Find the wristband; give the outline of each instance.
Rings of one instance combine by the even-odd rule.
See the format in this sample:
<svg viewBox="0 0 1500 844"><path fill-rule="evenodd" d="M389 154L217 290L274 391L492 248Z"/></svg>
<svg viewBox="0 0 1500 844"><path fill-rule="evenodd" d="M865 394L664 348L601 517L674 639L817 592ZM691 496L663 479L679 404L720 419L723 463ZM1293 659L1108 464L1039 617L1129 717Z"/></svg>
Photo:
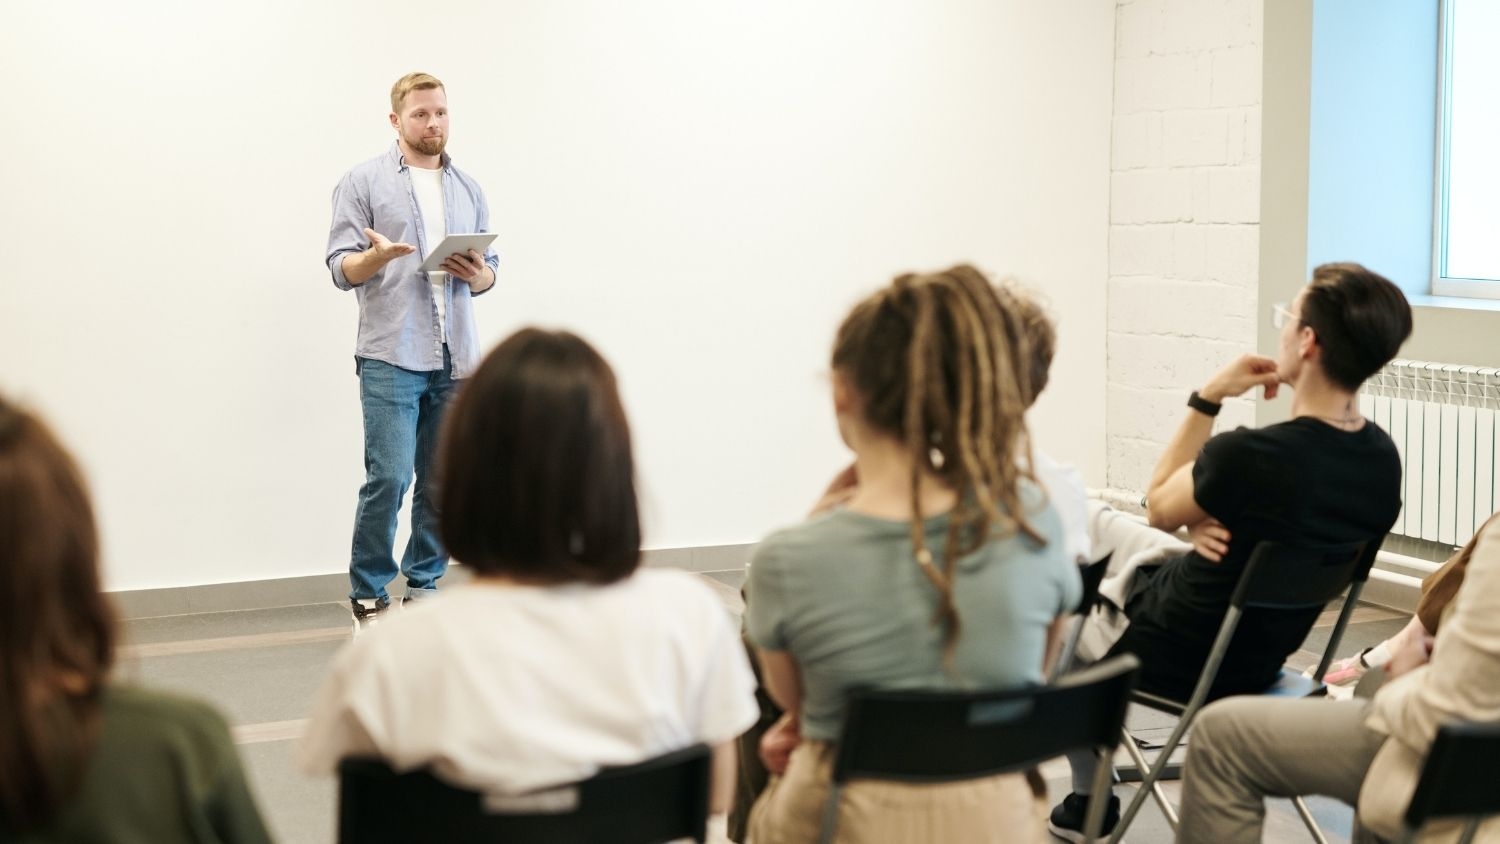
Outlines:
<svg viewBox="0 0 1500 844"><path fill-rule="evenodd" d="M1222 408L1222 404L1203 398L1197 391L1193 391L1190 396L1187 402L1187 406L1191 409L1210 417L1217 416Z"/></svg>

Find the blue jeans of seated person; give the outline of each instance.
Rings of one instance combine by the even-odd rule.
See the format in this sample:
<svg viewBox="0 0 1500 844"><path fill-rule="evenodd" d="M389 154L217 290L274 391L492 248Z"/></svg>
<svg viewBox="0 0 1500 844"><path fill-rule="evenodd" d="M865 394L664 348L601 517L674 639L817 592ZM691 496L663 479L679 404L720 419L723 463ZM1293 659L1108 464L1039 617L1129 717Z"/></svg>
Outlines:
<svg viewBox="0 0 1500 844"><path fill-rule="evenodd" d="M445 409L458 384L451 376L451 360L445 345L442 371L415 372L373 359L357 358L364 428L366 477L359 494L354 526L350 567L351 599L388 599L387 586L399 573L405 576L408 593L432 591L447 568L447 556L437 532L435 474L435 448ZM415 473L412 497L410 537L398 568L393 554L398 512Z"/></svg>

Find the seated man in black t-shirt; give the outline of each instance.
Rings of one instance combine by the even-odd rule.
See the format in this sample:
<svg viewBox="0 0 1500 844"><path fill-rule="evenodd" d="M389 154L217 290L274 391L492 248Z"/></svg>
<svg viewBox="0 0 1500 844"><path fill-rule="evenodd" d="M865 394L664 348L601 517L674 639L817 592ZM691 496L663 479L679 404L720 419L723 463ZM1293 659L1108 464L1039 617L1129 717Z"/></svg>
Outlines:
<svg viewBox="0 0 1500 844"><path fill-rule="evenodd" d="M1107 653L1133 652L1142 662L1142 689L1186 699L1200 673L1240 575L1255 544L1262 539L1318 543L1380 541L1399 513L1401 469L1397 450L1389 435L1359 413L1357 393L1362 382L1392 359L1411 332L1412 312L1401 291L1389 281L1357 264L1320 265L1289 308L1275 306L1274 319L1281 332L1277 358L1246 354L1225 367L1189 399L1189 410L1153 472L1147 495L1149 527L1134 525L1126 529L1153 533L1194 527L1199 549L1222 548L1223 554L1197 549L1166 558L1158 567L1137 573L1127 589L1118 637ZM1274 682L1286 657L1298 648L1317 617L1317 611L1245 617L1220 668L1214 695L1261 691ZM1290 420L1258 429L1241 428L1211 437L1213 421L1222 401L1262 386L1268 399L1284 384L1295 390ZM1074 793L1052 812L1052 832L1070 841L1082 841L1081 827L1093 757L1083 753L1074 763ZM1119 813L1113 797L1105 821L1110 828Z"/></svg>

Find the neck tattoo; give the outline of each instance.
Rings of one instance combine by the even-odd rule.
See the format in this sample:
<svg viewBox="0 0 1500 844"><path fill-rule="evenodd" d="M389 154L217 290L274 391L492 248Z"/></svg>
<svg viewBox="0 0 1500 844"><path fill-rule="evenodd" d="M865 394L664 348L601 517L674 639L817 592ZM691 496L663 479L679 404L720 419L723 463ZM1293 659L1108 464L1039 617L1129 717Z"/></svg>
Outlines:
<svg viewBox="0 0 1500 844"><path fill-rule="evenodd" d="M1351 427L1360 422L1362 417L1358 414L1351 403L1343 407L1343 412L1341 416L1330 416L1311 414L1316 418L1340 427Z"/></svg>

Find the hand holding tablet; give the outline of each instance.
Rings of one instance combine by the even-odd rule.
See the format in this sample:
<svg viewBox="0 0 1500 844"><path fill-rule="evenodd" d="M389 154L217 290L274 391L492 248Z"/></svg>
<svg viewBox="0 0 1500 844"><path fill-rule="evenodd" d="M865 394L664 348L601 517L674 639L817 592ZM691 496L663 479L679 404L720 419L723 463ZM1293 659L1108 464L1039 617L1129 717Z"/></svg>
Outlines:
<svg viewBox="0 0 1500 844"><path fill-rule="evenodd" d="M466 263L475 262L475 257L469 254L471 250L477 255L478 270L483 270L483 257L485 249L494 241L497 235L492 233L470 233L466 234L448 234L427 256L418 269L421 272L449 272L462 277L466 275L444 265L450 258L461 263L454 265L461 268Z"/></svg>

